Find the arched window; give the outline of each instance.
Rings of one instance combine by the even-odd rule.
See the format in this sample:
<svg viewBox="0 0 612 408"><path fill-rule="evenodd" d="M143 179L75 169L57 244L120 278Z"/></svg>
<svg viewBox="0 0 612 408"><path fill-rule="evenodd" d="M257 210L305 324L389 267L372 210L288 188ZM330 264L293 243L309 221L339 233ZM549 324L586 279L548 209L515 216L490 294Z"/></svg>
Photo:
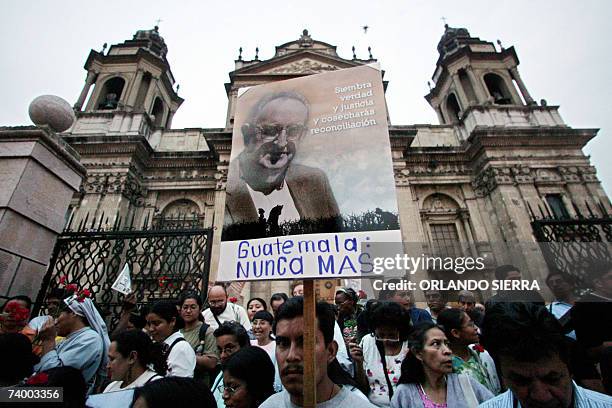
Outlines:
<svg viewBox="0 0 612 408"><path fill-rule="evenodd" d="M460 113L461 109L455 94L451 93L447 96L446 105L447 114L450 123L455 123L460 121Z"/></svg>
<svg viewBox="0 0 612 408"><path fill-rule="evenodd" d="M161 99L162 98L156 97L154 101L153 106L151 112L151 118L155 127L161 127L163 122L164 110L164 104Z"/></svg>
<svg viewBox="0 0 612 408"><path fill-rule="evenodd" d="M125 84L125 80L120 77L113 77L105 82L101 91L98 98L97 109L102 110L109 110L116 109L122 93Z"/></svg>
<svg viewBox="0 0 612 408"><path fill-rule="evenodd" d="M512 98L507 86L503 78L496 74L492 73L489 73L484 76L485 83L487 87L489 93L493 98L495 104L501 105L505 105L512 104Z"/></svg>

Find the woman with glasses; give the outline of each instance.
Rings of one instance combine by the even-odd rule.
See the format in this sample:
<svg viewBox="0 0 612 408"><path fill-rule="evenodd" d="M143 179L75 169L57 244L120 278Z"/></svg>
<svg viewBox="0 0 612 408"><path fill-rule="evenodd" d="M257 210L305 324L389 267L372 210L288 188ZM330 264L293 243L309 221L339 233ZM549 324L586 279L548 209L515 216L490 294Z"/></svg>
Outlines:
<svg viewBox="0 0 612 408"><path fill-rule="evenodd" d="M155 342L161 344L164 349L167 363L167 371L166 376L187 377L193 377L196 364L196 356L194 351L179 330L184 327L184 322L180 315L174 302L168 301L159 301L153 305L146 318L147 322L148 333Z"/></svg>
<svg viewBox="0 0 612 408"><path fill-rule="evenodd" d="M196 368L194 374L195 378L203 381L206 385L210 386L211 380L211 373L214 373L218 362L218 357L216 353L216 341L213 333L215 329L200 320L203 320L201 313L202 309L202 299L196 292L188 291L182 294L179 299L180 315L184 322L184 326L180 332L193 349L196 354Z"/></svg>
<svg viewBox="0 0 612 408"><path fill-rule="evenodd" d="M247 347L241 349L230 357L224 367L223 372L223 384L219 386L219 390L222 394L225 407L230 408L254 408L258 407L270 396L275 392L273 387L275 372L274 366L267 353L262 349L258 347Z"/></svg>
<svg viewBox="0 0 612 408"><path fill-rule="evenodd" d="M410 337L410 352L401 365L401 376L391 403L391 408L475 408L481 403L493 397L491 392L471 377L464 374L452 374L452 351L446 336L441 328L433 323L426 322L417 326Z"/></svg>
<svg viewBox="0 0 612 408"><path fill-rule="evenodd" d="M488 389L496 396L501 390L499 379L497 375L496 368L492 358L479 344L479 339L478 328L468 314L461 309L455 308L443 310L438 317L438 322L444 329L445 334L449 342L452 353L452 364L454 373L464 373L470 376Z"/></svg>
<svg viewBox="0 0 612 408"><path fill-rule="evenodd" d="M388 407L400 376L401 365L408 352L409 348L407 339L411 329L409 313L398 304L393 302L380 302L371 312L369 319L369 326L372 332L363 337L360 344L350 343L349 348L355 367L355 378L361 386L369 387L369 401L378 407Z"/></svg>

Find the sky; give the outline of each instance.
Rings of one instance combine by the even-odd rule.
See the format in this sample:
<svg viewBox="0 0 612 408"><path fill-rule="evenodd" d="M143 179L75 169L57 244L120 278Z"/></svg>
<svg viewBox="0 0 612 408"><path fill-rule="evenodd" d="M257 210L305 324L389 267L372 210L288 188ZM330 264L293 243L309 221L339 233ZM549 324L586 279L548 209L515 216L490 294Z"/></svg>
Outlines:
<svg viewBox="0 0 612 408"><path fill-rule="evenodd" d="M599 135L584 148L607 192L612 192L612 140L612 76L609 71L612 61L608 24L612 13L612 2L605 0L495 0L478 0L459 2L455 0L349 1L247 1L239 0L220 2L190 1L79 1L3 0L0 16L0 49L3 54L0 66L0 126L31 125L27 106L37 95L52 94L65 98L72 106L81 91L86 75L83 65L91 49L101 50L104 43L115 44L130 39L138 29L151 29L159 19L159 30L169 48L168 59L180 89L179 94L185 101L174 118L172 127L225 127L227 100L224 85L242 46L244 59L252 59L258 46L260 61L271 58L277 45L298 39L303 29L308 29L313 38L336 46L340 57L352 59L351 47L356 46L357 57L367 59L369 45L379 61L389 83L386 96L392 125L437 124L437 116L424 99L438 56L436 46L444 30L444 20L452 27L466 27L472 36L494 42L499 38L505 48L514 46L521 62L518 69L534 100L546 99L549 105L559 105L561 116L573 128L600 128ZM369 26L367 33L360 27Z"/></svg>

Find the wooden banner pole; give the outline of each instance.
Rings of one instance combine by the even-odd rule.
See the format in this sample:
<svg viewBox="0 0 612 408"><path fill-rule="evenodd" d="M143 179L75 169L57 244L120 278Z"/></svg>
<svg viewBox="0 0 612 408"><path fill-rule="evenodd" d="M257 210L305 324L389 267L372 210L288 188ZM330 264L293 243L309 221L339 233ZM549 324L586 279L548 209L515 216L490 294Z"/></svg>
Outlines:
<svg viewBox="0 0 612 408"><path fill-rule="evenodd" d="M303 394L303 408L316 408L315 357L316 321L316 303L314 285L315 281L312 279L306 279L304 282L304 310L303 314L304 320L304 351Z"/></svg>

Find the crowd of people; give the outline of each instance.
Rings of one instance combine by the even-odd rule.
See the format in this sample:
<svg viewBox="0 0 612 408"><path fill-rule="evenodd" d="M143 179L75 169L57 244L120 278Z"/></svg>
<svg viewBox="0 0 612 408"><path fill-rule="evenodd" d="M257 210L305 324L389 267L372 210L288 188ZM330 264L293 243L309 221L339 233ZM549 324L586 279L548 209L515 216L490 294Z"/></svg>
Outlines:
<svg viewBox="0 0 612 408"><path fill-rule="evenodd" d="M480 304L475 293L463 291L450 303L446 294L435 290L424 292L427 308L416 308L413 293L401 290L382 290L376 299L363 299L350 287L337 288L334 303L316 302L315 380L317 407L517 408L597 408L612 407L611 369L612 365L612 265L606 263L598 273L591 292L577 299L572 278L554 269L545 279L555 300L546 304L538 293L499 293ZM303 284L295 282L291 294L275 293L269 301L255 296L243 306L230 301L224 284L212 284L206 295L206 309L201 294L186 290L178 299L158 301L138 311L135 294L126 295L118 322L111 333L88 292L58 287L47 293L45 314L31 318L32 301L26 296L14 296L3 305L0 324L0 387L60 386L64 389L62 406L70 407L101 406L99 401L113 401L113 407L154 407L183 406L243 408L301 407L304 401L304 341ZM501 279L517 279L521 272L507 264L496 271Z"/></svg>

